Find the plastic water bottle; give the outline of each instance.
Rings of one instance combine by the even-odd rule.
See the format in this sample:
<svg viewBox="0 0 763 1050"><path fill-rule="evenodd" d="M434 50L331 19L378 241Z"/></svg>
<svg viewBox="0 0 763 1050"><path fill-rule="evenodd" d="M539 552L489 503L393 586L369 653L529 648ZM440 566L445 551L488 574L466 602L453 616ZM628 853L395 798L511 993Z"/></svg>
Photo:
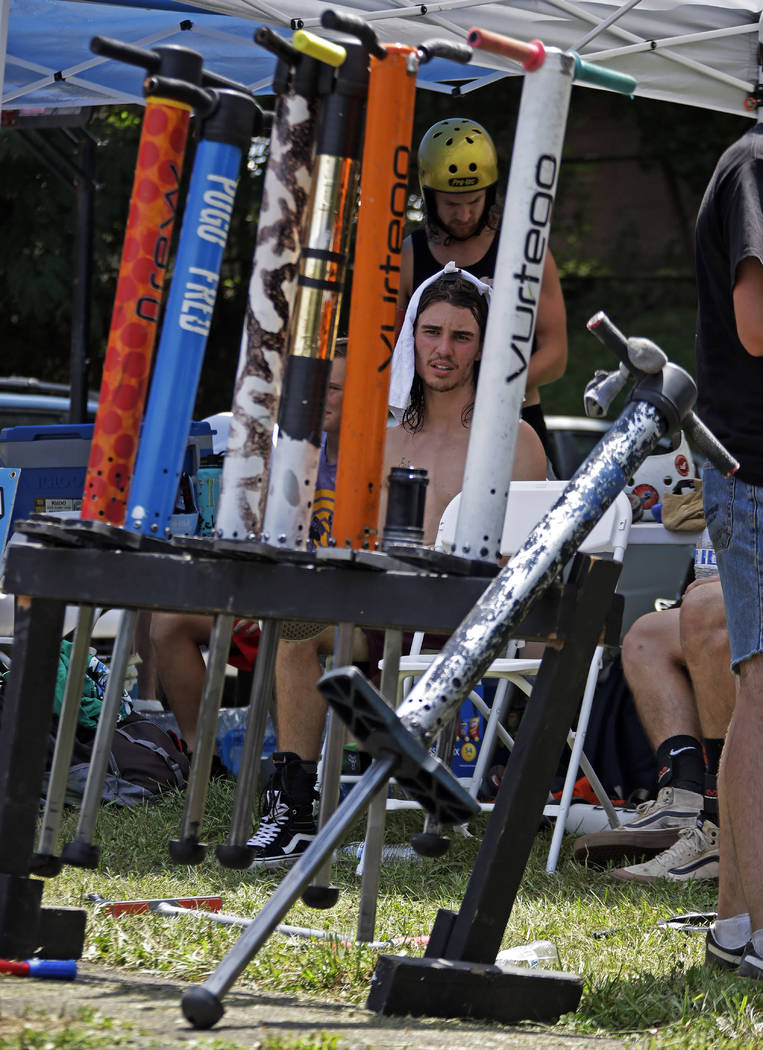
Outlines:
<svg viewBox="0 0 763 1050"><path fill-rule="evenodd" d="M408 844L382 846L381 863L407 861L422 864L422 857ZM355 860L362 860L365 843L361 841L347 843L337 851L337 857Z"/></svg>
<svg viewBox="0 0 763 1050"><path fill-rule="evenodd" d="M694 572L697 579L713 576L718 574L715 552L707 528L705 528L697 543L695 550L694 563Z"/></svg>
<svg viewBox="0 0 763 1050"><path fill-rule="evenodd" d="M559 961L558 950L553 942L546 940L539 940L504 950L498 953L494 964L500 968L522 966L537 967L553 969L560 967Z"/></svg>

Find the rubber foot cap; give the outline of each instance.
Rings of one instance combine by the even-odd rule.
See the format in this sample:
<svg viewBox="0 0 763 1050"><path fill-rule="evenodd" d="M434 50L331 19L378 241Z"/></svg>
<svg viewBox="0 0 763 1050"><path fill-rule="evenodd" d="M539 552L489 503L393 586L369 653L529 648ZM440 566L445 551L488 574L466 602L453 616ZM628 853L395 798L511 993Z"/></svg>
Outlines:
<svg viewBox="0 0 763 1050"><path fill-rule="evenodd" d="M225 1010L219 998L203 986L196 986L188 989L184 994L182 1000L182 1010L186 1019L197 1029L211 1029L222 1016Z"/></svg>
<svg viewBox="0 0 763 1050"><path fill-rule="evenodd" d="M60 858L62 863L76 867L92 869L98 868L100 850L98 846L91 843L74 840L63 847Z"/></svg>
<svg viewBox="0 0 763 1050"><path fill-rule="evenodd" d="M248 869L255 855L255 849L244 844L239 846L227 844L218 844L216 848L216 856L220 865L226 868L241 870Z"/></svg>
<svg viewBox="0 0 763 1050"><path fill-rule="evenodd" d="M202 863L206 854L206 845L198 842L196 838L190 837L182 840L170 840L169 845L169 856L176 864L197 865Z"/></svg>
<svg viewBox="0 0 763 1050"><path fill-rule="evenodd" d="M410 841L413 848L418 855L425 857L436 858L444 856L448 852L450 845L450 839L446 836L433 833L427 833L423 832L412 836Z"/></svg>
<svg viewBox="0 0 763 1050"><path fill-rule="evenodd" d="M29 873L42 877L54 877L61 873L63 865L61 858L52 854L44 854L34 853L31 858L29 868Z"/></svg>
<svg viewBox="0 0 763 1050"><path fill-rule="evenodd" d="M302 894L302 901L310 908L325 910L334 907L337 902L340 891L338 887L328 886L311 885L306 888Z"/></svg>

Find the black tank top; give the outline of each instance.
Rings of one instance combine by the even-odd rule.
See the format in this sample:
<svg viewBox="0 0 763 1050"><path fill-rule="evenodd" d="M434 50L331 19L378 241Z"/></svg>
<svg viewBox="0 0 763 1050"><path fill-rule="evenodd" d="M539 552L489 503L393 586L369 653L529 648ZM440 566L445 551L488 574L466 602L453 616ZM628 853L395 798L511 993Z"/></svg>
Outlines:
<svg viewBox="0 0 763 1050"><path fill-rule="evenodd" d="M443 265L436 260L429 249L427 235L425 227L419 227L412 232L411 239L413 254L413 282L412 286L414 290L426 279L433 276L443 269ZM497 256L498 234L496 233L485 255L478 262L460 266L479 279L494 277Z"/></svg>

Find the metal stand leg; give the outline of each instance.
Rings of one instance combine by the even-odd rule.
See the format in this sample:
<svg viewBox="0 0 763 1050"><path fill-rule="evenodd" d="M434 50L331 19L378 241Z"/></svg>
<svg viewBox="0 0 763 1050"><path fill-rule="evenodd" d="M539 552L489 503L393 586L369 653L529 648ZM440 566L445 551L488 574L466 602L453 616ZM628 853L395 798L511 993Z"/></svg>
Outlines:
<svg viewBox="0 0 763 1050"><path fill-rule="evenodd" d="M436 918L424 960L408 960L389 956L380 958L368 1002L369 1008L390 1014L423 1012L435 1016L478 1016L495 1018L509 1023L524 1018L549 1018L576 1007L582 990L582 980L566 974L533 972L497 974L493 964L522 878L567 731L575 712L619 573L618 564L579 556L574 563L570 582L576 594L565 618L569 628L562 650L546 649L531 702L525 712L459 914L441 910ZM443 958L455 968L448 983L442 980Z"/></svg>
<svg viewBox="0 0 763 1050"><path fill-rule="evenodd" d="M357 933L357 941L373 941L374 937L380 871L386 815L386 792L377 795L369 806L362 860L362 875ZM392 707L396 699L399 664L402 651L402 631L389 629L385 633L381 682L381 693Z"/></svg>
<svg viewBox="0 0 763 1050"><path fill-rule="evenodd" d="M113 652L108 681L94 741L91 760L80 812L75 839L64 847L61 853L61 862L79 867L92 868L97 866L100 851L93 839L106 776L113 737L123 693L125 674L132 648L137 616L137 609L123 610Z"/></svg>
<svg viewBox="0 0 763 1050"><path fill-rule="evenodd" d="M344 724L329 710L322 768L322 777L319 822L319 832L336 810L338 802L344 744L346 734ZM314 882L303 894L304 903L311 907L324 909L333 907L338 897L338 888L330 886L331 874L331 859L329 855L324 867L317 873ZM334 666L348 666L352 660L352 647L354 624L342 623L337 626L334 656Z"/></svg>
<svg viewBox="0 0 763 1050"><path fill-rule="evenodd" d="M62 864L55 851L64 805L68 777L82 696L83 685L87 666L90 640L94 619L94 606L81 606L72 646L63 702L59 717L54 753L49 776L46 800L36 854L32 858L31 869L34 874L42 876L54 876L60 872Z"/></svg>
<svg viewBox="0 0 763 1050"><path fill-rule="evenodd" d="M259 769L273 683L276 657L280 635L280 620L267 620L263 622L251 690L247 723L237 784L229 838L227 844L217 846L216 853L218 860L223 866L240 869L248 867L254 856L254 848L246 845L251 829L253 799L255 795L259 776Z"/></svg>
<svg viewBox="0 0 763 1050"><path fill-rule="evenodd" d="M220 615L215 619L210 640L207 669L197 724L196 743L186 793L186 802L180 838L169 842L169 853L174 862L185 864L197 864L202 862L207 847L198 841L214 751L219 712L232 633L234 617L230 615Z"/></svg>
<svg viewBox="0 0 763 1050"><path fill-rule="evenodd" d="M64 613L64 602L19 595L16 605L13 662L13 669L6 688L0 725L0 955L13 959L26 959L40 950L50 958L76 958L81 955L85 928L85 912L81 909L53 909L40 907L44 882L28 877L36 828L49 737L51 712L58 660L57 640L61 635Z"/></svg>
<svg viewBox="0 0 763 1050"><path fill-rule="evenodd" d="M284 877L274 893L204 985L191 988L183 995L182 1008L186 1019L197 1028L206 1029L212 1027L223 1014L222 996L233 983L267 939L321 865L331 854L353 820L363 812L376 794L386 783L394 769L396 758L392 755L385 759L375 762L321 829L317 837Z"/></svg>

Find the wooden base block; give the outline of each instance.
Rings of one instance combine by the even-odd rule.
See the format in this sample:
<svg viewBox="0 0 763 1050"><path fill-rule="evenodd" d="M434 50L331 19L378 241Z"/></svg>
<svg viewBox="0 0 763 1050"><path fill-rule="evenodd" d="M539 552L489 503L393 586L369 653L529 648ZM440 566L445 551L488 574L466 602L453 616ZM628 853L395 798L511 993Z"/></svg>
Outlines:
<svg viewBox="0 0 763 1050"><path fill-rule="evenodd" d="M511 1024L524 1020L552 1021L564 1013L576 1010L582 993L582 979L577 975L555 971L521 968L501 969L495 965L426 958L411 958L382 955L378 960L367 1002L368 1009L382 1014L485 1019Z"/></svg>

